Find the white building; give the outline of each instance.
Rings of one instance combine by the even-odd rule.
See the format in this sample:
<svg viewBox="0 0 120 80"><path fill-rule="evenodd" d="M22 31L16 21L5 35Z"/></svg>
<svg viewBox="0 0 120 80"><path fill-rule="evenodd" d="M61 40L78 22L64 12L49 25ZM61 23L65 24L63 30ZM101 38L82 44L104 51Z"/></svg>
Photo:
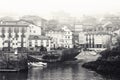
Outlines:
<svg viewBox="0 0 120 80"><path fill-rule="evenodd" d="M28 44L28 48L32 50L38 47L41 47L42 46L47 48L47 50L50 50L51 44L51 38L49 37L38 35L30 35L29 38Z"/></svg>
<svg viewBox="0 0 120 80"><path fill-rule="evenodd" d="M50 48L50 39L44 36L41 36L41 29L40 27L26 21L22 20L19 20L15 21L0 21L0 49L7 49L8 51L8 48L29 48L30 46L29 42L31 41L32 43L31 47L33 47L42 45L42 40L43 42L43 46L46 47ZM38 39L34 38L33 36L38 36ZM36 43L36 39L38 41ZM36 44L38 42L37 46Z"/></svg>
<svg viewBox="0 0 120 80"><path fill-rule="evenodd" d="M29 24L29 35L41 35L41 27L31 24Z"/></svg>
<svg viewBox="0 0 120 80"><path fill-rule="evenodd" d="M79 44L84 47L87 48L92 48L90 49L94 48L92 49L99 48L106 48L110 47L111 43L110 45L111 41L111 36L112 38L111 34L110 34L106 32L83 32L79 33Z"/></svg>
<svg viewBox="0 0 120 80"><path fill-rule="evenodd" d="M75 32L79 32L83 31L83 25L81 24L75 24Z"/></svg>
<svg viewBox="0 0 120 80"><path fill-rule="evenodd" d="M58 29L49 30L46 32L46 36L48 36L52 38L51 45L52 48L64 47L68 48L72 48L73 47L72 40L72 31L66 26L62 27L64 28Z"/></svg>
<svg viewBox="0 0 120 80"><path fill-rule="evenodd" d="M46 36L48 36L52 38L51 43L51 47L53 48L62 47L63 45L63 38L62 40L63 36L63 30L48 30L50 31L46 32Z"/></svg>
<svg viewBox="0 0 120 80"><path fill-rule="evenodd" d="M63 36L63 46L67 48L72 48L73 46L73 39L72 41L73 37L73 34L71 30L66 26L65 26L61 29L64 31Z"/></svg>
<svg viewBox="0 0 120 80"><path fill-rule="evenodd" d="M29 34L28 29L29 26L25 23L24 23L17 21L1 21L0 24L0 49L1 49L5 48L3 49L7 48L5 49L10 48L20 48L27 47L27 42Z"/></svg>
<svg viewBox="0 0 120 80"><path fill-rule="evenodd" d="M28 29L29 35L41 35L41 31L42 33L41 28L42 27L35 25L35 24L25 20L18 20L19 23L23 24L27 24L29 26Z"/></svg>

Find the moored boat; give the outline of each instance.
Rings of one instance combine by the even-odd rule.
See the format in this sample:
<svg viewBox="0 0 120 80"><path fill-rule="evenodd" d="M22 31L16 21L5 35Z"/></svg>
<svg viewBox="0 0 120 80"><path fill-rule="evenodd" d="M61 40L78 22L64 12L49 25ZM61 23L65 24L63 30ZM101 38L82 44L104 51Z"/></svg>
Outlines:
<svg viewBox="0 0 120 80"><path fill-rule="evenodd" d="M71 60L75 58L81 51L81 49L79 48L68 48L70 49L56 50L50 51L45 54L43 54L42 58L44 62L61 62Z"/></svg>
<svg viewBox="0 0 120 80"><path fill-rule="evenodd" d="M31 67L43 67L47 66L47 63L39 62L31 62L27 64Z"/></svg>

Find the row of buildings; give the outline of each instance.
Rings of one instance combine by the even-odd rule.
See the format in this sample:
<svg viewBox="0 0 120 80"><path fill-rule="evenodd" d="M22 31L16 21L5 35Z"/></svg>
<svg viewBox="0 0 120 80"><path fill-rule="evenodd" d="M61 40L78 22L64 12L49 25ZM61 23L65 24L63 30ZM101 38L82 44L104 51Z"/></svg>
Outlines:
<svg viewBox="0 0 120 80"><path fill-rule="evenodd" d="M4 49L17 48L30 48L28 49L36 47L43 45L46 47L46 46L50 47L51 46L46 44L46 43L50 44L50 38L46 37L47 36L42 36L41 33L41 27L38 26L33 24L26 21L20 20L16 21L0 21L0 49Z"/></svg>
<svg viewBox="0 0 120 80"><path fill-rule="evenodd" d="M41 26L39 26L24 20L18 20L16 21L0 21L0 47L1 51L3 49L7 50L11 48L27 48L31 50L35 50L36 48L40 48L42 46L47 48L47 50L50 50L52 48L57 48L62 47L71 48L73 46L72 41L72 32L68 29L69 28L65 26L63 27L59 30L52 30L46 31L46 34L44 35L42 35L42 30Z"/></svg>
<svg viewBox="0 0 120 80"><path fill-rule="evenodd" d="M40 48L42 46L46 47L48 51L49 50L53 48L55 49L58 48L71 48L75 45L73 44L78 44L84 48L95 49L104 49L108 48L115 43L116 39L116 36L113 34L115 34L119 35L120 33L119 27L113 28L113 23L109 21L103 24L98 24L94 26L90 24L91 25L81 24L75 24L71 29L71 26L69 25L62 25L59 27L56 26L56 28L49 29L45 29L42 25L37 25L26 20L18 20L14 21L0 21L0 49L17 48L27 48L31 50L36 50L36 48ZM43 33L44 31L44 35Z"/></svg>
<svg viewBox="0 0 120 80"><path fill-rule="evenodd" d="M76 41L77 42L83 47L85 48L97 50L111 48L117 43L117 38L120 34L120 29L119 25L116 24L110 21L107 21L101 24L93 25L90 24L88 25L79 24L75 25L75 36L77 36Z"/></svg>

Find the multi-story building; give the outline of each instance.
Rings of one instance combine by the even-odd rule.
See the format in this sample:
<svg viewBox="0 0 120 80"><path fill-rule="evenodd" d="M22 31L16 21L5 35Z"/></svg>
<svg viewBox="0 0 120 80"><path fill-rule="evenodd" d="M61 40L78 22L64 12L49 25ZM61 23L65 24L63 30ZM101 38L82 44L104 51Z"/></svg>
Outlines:
<svg viewBox="0 0 120 80"><path fill-rule="evenodd" d="M42 31L40 26L35 25L37 24L30 23L29 21L21 20L27 22L29 26L28 28L29 36L27 44L27 48L33 50L34 49L35 51L38 47L39 50L40 46L47 47L45 48L50 49L50 40L52 40L48 37L42 35ZM39 23L39 25L40 25L40 24Z"/></svg>
<svg viewBox="0 0 120 80"><path fill-rule="evenodd" d="M9 50L8 49L10 50L11 47L11 49L20 48L28 48L37 46L41 46L42 44L42 46L50 48L50 38L43 36L41 36L41 29L40 27L33 24L29 22L22 20L18 20L14 21L0 21L0 49L5 49ZM32 44L29 43L32 42ZM43 45L42 43L43 41Z"/></svg>
<svg viewBox="0 0 120 80"><path fill-rule="evenodd" d="M31 24L29 24L29 35L41 35L41 27Z"/></svg>
<svg viewBox="0 0 120 80"><path fill-rule="evenodd" d="M47 50L50 50L51 44L50 46L51 42L51 38L49 37L44 36L40 35L30 35L29 38L29 42L28 40L29 44L28 42L29 49L33 50L37 50L36 49L41 47L42 46L47 48Z"/></svg>
<svg viewBox="0 0 120 80"><path fill-rule="evenodd" d="M52 38L51 43L51 47L53 48L62 47L63 45L63 38L62 40L63 36L63 30L61 29L53 29L55 30L50 30L46 32L46 36L48 36Z"/></svg>
<svg viewBox="0 0 120 80"><path fill-rule="evenodd" d="M29 25L28 27L28 24L22 22L16 21L1 21L0 24L0 49L3 49L7 48L5 49L16 48L20 48L27 47L27 43L26 43L28 39L29 34L28 29Z"/></svg>
<svg viewBox="0 0 120 80"><path fill-rule="evenodd" d="M73 46L73 34L71 30L66 26L62 27L63 32L64 30L63 37L63 43L64 45L63 46L67 48L72 48Z"/></svg>
<svg viewBox="0 0 120 80"><path fill-rule="evenodd" d="M102 48L106 48L110 47L111 39L112 36L110 36L112 35L106 32L82 32L80 33L79 34L79 44L84 47L86 48L97 49L98 47L98 49Z"/></svg>
<svg viewBox="0 0 120 80"><path fill-rule="evenodd" d="M73 47L72 40L72 31L66 26L62 27L64 28L56 29L49 30L46 32L46 36L48 36L52 38L51 45L52 48L64 47L68 48L72 48Z"/></svg>

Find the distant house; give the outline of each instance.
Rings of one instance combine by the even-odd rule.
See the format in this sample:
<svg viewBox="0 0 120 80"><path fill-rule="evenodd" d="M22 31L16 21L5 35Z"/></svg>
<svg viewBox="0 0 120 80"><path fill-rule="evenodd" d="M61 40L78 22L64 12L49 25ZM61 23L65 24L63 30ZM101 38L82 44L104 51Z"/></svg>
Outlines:
<svg viewBox="0 0 120 80"><path fill-rule="evenodd" d="M64 30L63 39L64 47L68 48L72 48L73 46L73 41L72 43L73 39L73 33L71 29L66 26L65 26L63 27L62 28L63 32Z"/></svg>
<svg viewBox="0 0 120 80"><path fill-rule="evenodd" d="M75 30L75 32L79 32L83 31L83 27L85 27L81 24L75 24L74 32Z"/></svg>
<svg viewBox="0 0 120 80"><path fill-rule="evenodd" d="M12 49L19 48L26 48L38 46L41 46L42 44L39 44L43 41L43 46L45 47L49 47L50 45L50 39L44 36L41 36L41 27L38 26L30 22L23 20L17 20L13 21L0 21L0 49L4 49L5 47L5 49L14 48ZM32 43L31 47L30 44L28 43L32 42ZM33 37L33 36L37 36L38 37ZM36 44L38 42L37 46ZM35 41L37 40L37 42Z"/></svg>
<svg viewBox="0 0 120 80"><path fill-rule="evenodd" d="M110 46L111 40L111 34L110 34L106 32L82 32L80 33L79 34L79 44L85 48L89 48L93 49L98 48L108 48Z"/></svg>
<svg viewBox="0 0 120 80"><path fill-rule="evenodd" d="M51 45L51 38L49 37L44 36L40 35L30 35L28 39L29 40L28 43L28 48L34 50L37 48L41 47L42 46L48 49L50 49Z"/></svg>
<svg viewBox="0 0 120 80"><path fill-rule="evenodd" d="M4 49L7 48L5 49L16 48L20 48L27 47L27 42L29 34L27 33L29 33L28 29L29 25L25 23L18 21L0 21L0 49Z"/></svg>
<svg viewBox="0 0 120 80"><path fill-rule="evenodd" d="M67 26L63 26L65 27L53 29L49 30L46 32L46 36L48 36L52 38L51 47L54 48L63 47L68 48L72 48L73 47L72 40L72 32Z"/></svg>
<svg viewBox="0 0 120 80"><path fill-rule="evenodd" d="M29 31L29 35L41 35L42 30L41 32L41 27L31 24L29 24L29 28L28 29Z"/></svg>

